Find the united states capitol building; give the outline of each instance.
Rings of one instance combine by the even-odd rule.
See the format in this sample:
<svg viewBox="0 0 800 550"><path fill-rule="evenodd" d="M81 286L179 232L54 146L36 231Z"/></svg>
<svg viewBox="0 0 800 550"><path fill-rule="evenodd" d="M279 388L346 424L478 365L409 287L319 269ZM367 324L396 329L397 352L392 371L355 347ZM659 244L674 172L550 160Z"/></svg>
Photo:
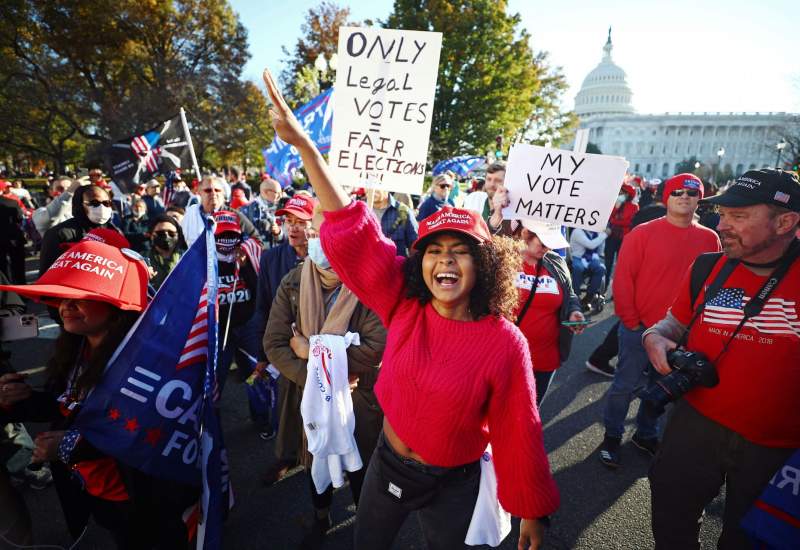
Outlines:
<svg viewBox="0 0 800 550"><path fill-rule="evenodd" d="M781 129L798 123L798 115L789 113L686 113L636 114L632 104L632 91L628 85L625 71L613 62L610 29L602 60L586 77L575 99L575 111L580 120L580 127L589 129L589 141L597 146L603 154L623 156L630 162L629 171L650 178L665 178L676 173L676 164L694 157L709 170L721 166L724 172L736 176L751 168L775 167L778 156L778 144L781 140Z"/></svg>

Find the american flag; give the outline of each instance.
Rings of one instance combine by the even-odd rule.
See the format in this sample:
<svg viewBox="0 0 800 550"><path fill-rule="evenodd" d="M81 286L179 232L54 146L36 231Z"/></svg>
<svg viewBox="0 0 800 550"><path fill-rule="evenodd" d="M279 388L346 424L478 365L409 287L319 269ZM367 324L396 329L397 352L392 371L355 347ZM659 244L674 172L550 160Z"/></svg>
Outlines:
<svg viewBox="0 0 800 550"><path fill-rule="evenodd" d="M170 171L167 175L165 179L165 183L164 187L162 191L162 199L165 206L168 207L170 206L174 193L174 183L179 177L179 171Z"/></svg>
<svg viewBox="0 0 800 550"><path fill-rule="evenodd" d="M800 337L800 328L795 301L772 297L768 299L761 312L747 321L743 327L753 328L762 333L771 334L780 334ZM743 288L724 288L707 304L703 312L703 322L718 325L729 325L738 326L744 316L744 308L750 299L746 295Z"/></svg>
<svg viewBox="0 0 800 550"><path fill-rule="evenodd" d="M208 357L208 287L205 286L200 296L196 314L191 328L176 368L178 370L194 364L201 363L205 364Z"/></svg>
<svg viewBox="0 0 800 550"><path fill-rule="evenodd" d="M134 137L131 143L131 148L142 160L148 170L154 172L158 170L158 161L161 151L160 147L152 148L151 147L150 143L145 135L143 135Z"/></svg>
<svg viewBox="0 0 800 550"><path fill-rule="evenodd" d="M262 251L262 247L258 240L252 237L244 239L241 246L256 273L259 274L260 268L260 258Z"/></svg>

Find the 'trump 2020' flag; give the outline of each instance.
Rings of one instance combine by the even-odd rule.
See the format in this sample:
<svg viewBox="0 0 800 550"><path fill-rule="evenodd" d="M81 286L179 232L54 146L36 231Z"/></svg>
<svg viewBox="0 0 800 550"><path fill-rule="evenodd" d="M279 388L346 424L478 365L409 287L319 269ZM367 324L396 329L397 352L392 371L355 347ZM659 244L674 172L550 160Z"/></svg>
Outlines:
<svg viewBox="0 0 800 550"><path fill-rule="evenodd" d="M181 116L178 115L141 134L120 140L114 143L103 152L107 170L112 179L126 192L132 192L135 186L146 181L159 173L166 174L171 171L190 168L192 164L191 155L191 138Z"/></svg>
<svg viewBox="0 0 800 550"><path fill-rule="evenodd" d="M293 112L321 153L325 154L330 150L333 109L333 104L330 100L334 88L330 88L306 104ZM263 149L266 171L284 187L291 185L293 172L302 167L302 161L296 149L281 140L276 136L268 148Z"/></svg>
<svg viewBox="0 0 800 550"><path fill-rule="evenodd" d="M124 463L155 477L167 479L190 485L202 485L201 518L198 534L198 548L221 548L222 493L227 490L227 462L212 397L216 382L218 328L216 307L218 287L217 262L213 231L205 229L205 238L198 238L167 278L152 301L111 358L102 379L87 398L76 419L75 426L94 447Z"/></svg>

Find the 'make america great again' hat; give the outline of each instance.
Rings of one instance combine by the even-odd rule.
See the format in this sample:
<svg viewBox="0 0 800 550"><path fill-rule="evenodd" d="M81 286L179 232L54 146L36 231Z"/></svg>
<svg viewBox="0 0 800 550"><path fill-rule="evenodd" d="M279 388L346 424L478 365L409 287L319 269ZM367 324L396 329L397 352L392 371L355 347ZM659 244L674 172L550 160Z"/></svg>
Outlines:
<svg viewBox="0 0 800 550"><path fill-rule="evenodd" d="M751 170L746 172L741 176L723 193L704 199L703 202L729 207L745 207L760 204L774 205L796 212L800 212L800 182L795 174L781 170L764 168L760 170Z"/></svg>

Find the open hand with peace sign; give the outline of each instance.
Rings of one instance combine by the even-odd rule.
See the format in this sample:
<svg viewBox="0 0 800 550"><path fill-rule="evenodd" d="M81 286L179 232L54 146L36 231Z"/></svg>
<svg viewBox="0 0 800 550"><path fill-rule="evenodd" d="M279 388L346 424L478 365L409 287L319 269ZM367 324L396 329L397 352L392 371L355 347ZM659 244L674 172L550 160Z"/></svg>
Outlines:
<svg viewBox="0 0 800 550"><path fill-rule="evenodd" d="M272 119L272 123L278 137L285 142L289 144L297 147L303 144L310 143L310 139L294 115L284 99L269 70L265 69L263 73L263 77L272 105L269 110Z"/></svg>

